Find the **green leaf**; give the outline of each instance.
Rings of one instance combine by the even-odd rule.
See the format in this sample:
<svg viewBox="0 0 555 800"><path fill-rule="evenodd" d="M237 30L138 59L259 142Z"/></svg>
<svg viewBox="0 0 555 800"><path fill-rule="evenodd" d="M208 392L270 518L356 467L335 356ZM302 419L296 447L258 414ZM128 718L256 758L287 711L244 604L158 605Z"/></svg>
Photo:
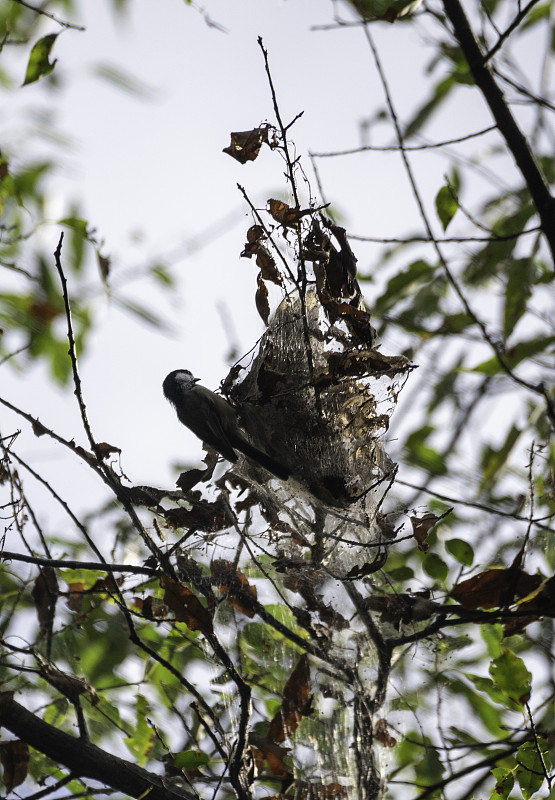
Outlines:
<svg viewBox="0 0 555 800"><path fill-rule="evenodd" d="M131 753L135 758L140 766L143 766L147 761L155 736L155 732L152 726L148 722L147 715L152 710L144 695L138 694L136 698L136 723L135 730L132 736L124 738L125 743Z"/></svg>
<svg viewBox="0 0 555 800"><path fill-rule="evenodd" d="M516 29L514 33L519 34L542 20L549 20L550 15L552 8L552 2L548 0L548 2L541 3L532 8L527 14L524 19Z"/></svg>
<svg viewBox="0 0 555 800"><path fill-rule="evenodd" d="M431 746L427 746L423 757L420 758L415 766L415 773L418 785L429 786L438 783L442 780L444 772L444 767L439 757L437 750ZM436 797L441 795L431 795L431 797Z"/></svg>
<svg viewBox="0 0 555 800"><path fill-rule="evenodd" d="M493 277L505 273L505 267L520 239L518 235L525 229L527 223L535 212L535 207L530 201L528 192L521 195L512 193L498 198L499 209L497 209L499 216L491 227L493 236L500 238L491 240L468 261L463 276L464 283L476 286L482 286ZM514 207L515 201L518 203L516 211L508 211ZM482 212L487 215L491 210L486 207Z"/></svg>
<svg viewBox="0 0 555 800"><path fill-rule="evenodd" d="M171 326L158 315L145 306L137 302L121 297L113 297L113 302L127 311L133 316L150 326L167 333L171 331Z"/></svg>
<svg viewBox="0 0 555 800"><path fill-rule="evenodd" d="M534 279L535 267L532 258L524 258L511 260L508 269L508 276L505 297L503 330L506 337L510 335L518 321L526 311L527 302L531 295L531 286Z"/></svg>
<svg viewBox="0 0 555 800"><path fill-rule="evenodd" d="M187 750L179 753L175 756L173 764L176 768L184 770L189 772L197 769L209 763L210 759L209 755L200 750Z"/></svg>
<svg viewBox="0 0 555 800"><path fill-rule="evenodd" d="M491 698L491 693L496 691L490 678L483 678L466 672L465 677L475 685L470 687L464 682L455 677L447 679L446 683L453 693L464 697L473 715L477 716L489 732L495 737L499 737L503 735L501 712L497 705L493 705L489 698L494 699L499 706L503 706L503 695L498 691L495 698ZM485 697L480 692L484 692L489 696Z"/></svg>
<svg viewBox="0 0 555 800"><path fill-rule="evenodd" d="M69 240L69 245L71 257L70 264L72 269L76 272L80 272L84 262L85 250L85 246L87 242L95 243L94 237L89 230L87 220L81 218L76 216L77 208L72 208L72 215L59 221L60 224L70 229Z"/></svg>
<svg viewBox="0 0 555 800"><path fill-rule="evenodd" d="M499 472L505 464L510 454L522 433L522 430L513 425L509 431L501 447L497 450L488 446L485 447L481 457L482 477L480 485L481 490L493 484Z"/></svg>
<svg viewBox="0 0 555 800"><path fill-rule="evenodd" d="M404 449L408 461L413 464L423 468L432 474L439 475L443 475L447 473L447 468L444 459L439 453L426 443L427 438L435 429L431 426L424 426L413 433L407 438Z"/></svg>
<svg viewBox="0 0 555 800"><path fill-rule="evenodd" d="M474 559L474 551L471 545L466 541L458 538L454 538L447 541L445 545L446 550L460 563L466 566L472 566Z"/></svg>
<svg viewBox="0 0 555 800"><path fill-rule="evenodd" d="M555 336L550 336L546 337L541 337L521 342L506 350L505 354L505 360L510 368L512 369L525 359L541 354L550 355L547 351L555 342ZM470 371L491 376L504 371L498 359L495 355L493 358L479 364L471 369Z"/></svg>
<svg viewBox="0 0 555 800"><path fill-rule="evenodd" d="M408 566L401 566L387 571L387 575L390 580L397 582L402 582L410 580L414 578L414 570Z"/></svg>
<svg viewBox="0 0 555 800"><path fill-rule="evenodd" d="M79 583L83 584L83 588L86 590L90 589L95 585L98 580L103 580L106 576L106 572L96 570L82 569L65 569L60 572L60 577L69 585Z"/></svg>
<svg viewBox="0 0 555 800"><path fill-rule="evenodd" d="M474 641L470 636L462 634L463 635L450 636L444 634L442 638L436 643L437 651L443 655L457 651L457 652L466 647L473 645Z"/></svg>
<svg viewBox="0 0 555 800"><path fill-rule="evenodd" d="M497 767L491 770L492 774L496 779L496 785L490 797L490 800L507 800L514 785L514 778L513 771L501 767Z"/></svg>
<svg viewBox="0 0 555 800"><path fill-rule="evenodd" d="M54 44L59 33L47 35L38 40L33 47L30 54L25 77L23 85L28 85L51 73L55 67L56 61L50 62L49 57Z"/></svg>
<svg viewBox="0 0 555 800"><path fill-rule="evenodd" d="M501 644L504 637L504 630L502 625L498 623L491 625L481 625L480 632L482 637L486 645L489 657L493 659L497 658L501 654L502 644Z"/></svg>
<svg viewBox="0 0 555 800"><path fill-rule="evenodd" d="M354 7L364 19L384 19L389 22L393 22L399 17L414 13L422 3L423 0L349 0Z"/></svg>
<svg viewBox="0 0 555 800"><path fill-rule="evenodd" d="M423 569L430 577L443 582L447 577L449 573L448 567L442 559L436 553L428 553L423 560Z"/></svg>
<svg viewBox="0 0 555 800"><path fill-rule="evenodd" d="M466 677L473 682L473 683L478 690L487 694L489 698L499 705L505 707L507 704L507 698L503 691L496 687L492 679L485 677L469 673L465 673ZM512 710L517 710L513 704L510 705Z"/></svg>
<svg viewBox="0 0 555 800"><path fill-rule="evenodd" d="M18 172L12 175L13 179L13 187L14 193L20 205L27 205L30 200L38 207L42 207L44 200L40 183L53 169L53 163L45 161L41 162L30 163Z"/></svg>
<svg viewBox="0 0 555 800"><path fill-rule="evenodd" d="M441 323L436 332L438 335L448 335L460 333L467 328L475 324L475 320L469 315L463 312L445 315Z"/></svg>
<svg viewBox="0 0 555 800"><path fill-rule="evenodd" d="M490 666L489 671L495 686L504 694L511 704L521 706L528 701L531 691L531 674L527 669L522 659L510 650L504 649L499 657L493 660Z"/></svg>
<svg viewBox="0 0 555 800"><path fill-rule="evenodd" d="M162 265L155 265L151 271L151 275L159 282L163 285L169 287L173 287L175 284L175 280L173 276L169 270Z"/></svg>
<svg viewBox="0 0 555 800"><path fill-rule="evenodd" d="M542 786L546 778L545 771L549 773L551 764L550 759L549 749L546 742L542 737L538 737L534 742L525 742L518 750L516 755L517 765L514 771L515 776L517 780L525 800L529 800Z"/></svg>
<svg viewBox="0 0 555 800"><path fill-rule="evenodd" d="M61 728L68 715L69 709L69 701L65 698L58 698L46 707L43 717L45 722L57 728Z"/></svg>
<svg viewBox="0 0 555 800"><path fill-rule="evenodd" d="M94 70L96 76L107 81L113 86L131 95L142 98L146 98L152 95L152 89L129 72L118 67L113 64L103 63L95 65Z"/></svg>
<svg viewBox="0 0 555 800"><path fill-rule="evenodd" d="M385 292L375 301L374 311L380 315L392 308L399 301L409 295L413 295L416 286L424 282L433 280L435 268L427 262L423 260L417 260L409 265L406 270L397 274L389 280Z"/></svg>
<svg viewBox="0 0 555 800"><path fill-rule="evenodd" d="M444 185L438 192L435 199L435 203L436 211L444 232L446 231L448 226L458 210L458 202L454 192L454 188L448 185Z"/></svg>
<svg viewBox="0 0 555 800"><path fill-rule="evenodd" d="M433 113L443 102L457 84L456 76L453 74L446 77L435 86L432 97L421 106L407 126L404 133L404 138L407 139L417 133L428 120Z"/></svg>

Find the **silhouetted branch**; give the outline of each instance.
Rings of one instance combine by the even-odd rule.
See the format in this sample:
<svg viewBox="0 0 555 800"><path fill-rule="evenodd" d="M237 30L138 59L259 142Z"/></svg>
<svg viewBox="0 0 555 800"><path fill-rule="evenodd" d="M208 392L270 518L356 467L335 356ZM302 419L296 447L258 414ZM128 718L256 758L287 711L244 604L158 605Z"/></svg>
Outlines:
<svg viewBox="0 0 555 800"><path fill-rule="evenodd" d="M149 800L193 800L194 796L181 787L174 789L162 777L115 756L79 738L72 736L45 722L18 703L14 701L11 693L7 692L0 696L0 724L26 743L57 763L62 764L69 768L74 776L85 777L98 781L116 790L136 798L148 796Z"/></svg>
<svg viewBox="0 0 555 800"><path fill-rule="evenodd" d="M528 13L540 0L530 0L527 5L520 9L513 19L511 23L499 37L497 41L483 57L483 64L485 65L499 50L510 35L519 25Z"/></svg>
<svg viewBox="0 0 555 800"><path fill-rule="evenodd" d="M542 228L555 262L555 198L551 195L548 184L535 159L521 130L515 120L505 100L502 92L485 62L487 58L482 52L459 0L443 0L444 9L453 26L455 36L463 51L476 84L483 94L500 131L528 187L542 224Z"/></svg>
<svg viewBox="0 0 555 800"><path fill-rule="evenodd" d="M69 29L73 29L79 31L83 31L87 30L84 26L80 26L76 24L67 22L61 19L52 13L23 0L11 0L11 2L15 2L24 7L40 15L45 16L52 20L64 28Z"/></svg>
<svg viewBox="0 0 555 800"><path fill-rule="evenodd" d="M432 143L424 143L417 145L406 145L403 149L406 151L418 151L433 149L440 149L455 144L462 143L474 138L482 136L495 130L497 126L493 125L472 133L463 136ZM402 149L399 145L383 146L369 145L366 145L355 148L337 151L321 152L309 151L310 156L314 158L327 158L357 154L363 152L398 152Z"/></svg>

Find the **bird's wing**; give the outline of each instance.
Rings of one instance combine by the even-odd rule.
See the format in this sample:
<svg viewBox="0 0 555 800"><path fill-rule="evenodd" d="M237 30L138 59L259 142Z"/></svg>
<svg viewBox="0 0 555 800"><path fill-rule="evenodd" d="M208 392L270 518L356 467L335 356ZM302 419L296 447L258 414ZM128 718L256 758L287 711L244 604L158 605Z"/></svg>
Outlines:
<svg viewBox="0 0 555 800"><path fill-rule="evenodd" d="M220 452L223 457L232 462L237 462L237 455L234 450L229 434L225 431L225 422L230 414L234 414L233 410L226 401L208 390L200 391L205 387L195 387L193 391L197 394L198 408L202 410L205 430L197 435Z"/></svg>

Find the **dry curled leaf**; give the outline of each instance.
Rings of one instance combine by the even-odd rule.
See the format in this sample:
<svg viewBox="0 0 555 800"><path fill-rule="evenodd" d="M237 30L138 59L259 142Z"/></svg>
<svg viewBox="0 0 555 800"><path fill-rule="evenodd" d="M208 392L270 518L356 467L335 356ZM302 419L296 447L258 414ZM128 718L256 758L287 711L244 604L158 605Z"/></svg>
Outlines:
<svg viewBox="0 0 555 800"><path fill-rule="evenodd" d="M81 582L69 583L68 586L69 592L67 600L67 608L77 613L82 613L83 600L85 588L84 584Z"/></svg>
<svg viewBox="0 0 555 800"><path fill-rule="evenodd" d="M311 714L311 703L312 699L308 656L303 654L284 687L282 707L271 721L268 733L269 737L276 743L281 743L295 732L303 716Z"/></svg>
<svg viewBox="0 0 555 800"><path fill-rule="evenodd" d="M6 794L8 794L17 786L23 783L27 776L29 763L29 749L27 744L19 740L0 742L0 759L2 766L2 779L6 789Z"/></svg>
<svg viewBox="0 0 555 800"><path fill-rule="evenodd" d="M381 718L376 721L374 728L374 737L382 746L390 748L394 747L397 743L397 740L389 732L387 720Z"/></svg>
<svg viewBox="0 0 555 800"><path fill-rule="evenodd" d="M254 617L256 612L252 601L257 601L257 592L256 587L250 585L244 573L238 568L234 567L232 563L221 559L212 562L211 570L213 579L218 582L220 590L226 598L227 602L235 608L250 618Z"/></svg>
<svg viewBox="0 0 555 800"><path fill-rule="evenodd" d="M223 152L229 155L240 163L244 164L249 161L254 161L258 156L263 143L268 143L268 126L265 126L246 131L231 133L231 145L223 149Z"/></svg>
<svg viewBox="0 0 555 800"><path fill-rule="evenodd" d="M121 449L106 442L101 442L96 444L96 449L101 459L105 459L111 455L115 453L119 455L122 453Z"/></svg>
<svg viewBox="0 0 555 800"><path fill-rule="evenodd" d="M39 420L33 420L32 425L32 429L35 436L39 437L47 433L47 429L41 424Z"/></svg>
<svg viewBox="0 0 555 800"><path fill-rule="evenodd" d="M531 575L521 570L496 568L483 571L476 575L457 584L449 595L467 609L485 608L486 609L504 607L513 604L517 599L526 597L542 584L541 575Z"/></svg>
<svg viewBox="0 0 555 800"><path fill-rule="evenodd" d="M181 584L166 576L162 576L161 580L161 584L165 591L164 596L164 602L174 613L176 621L181 622L185 622L191 630L198 630L207 635L213 634L212 617L210 612L200 601L194 593Z"/></svg>
<svg viewBox="0 0 555 800"><path fill-rule="evenodd" d="M413 534L418 544L418 548L423 552L427 552L429 546L426 541L430 530L436 525L440 518L431 512L428 512L421 517L411 516L410 518L413 528Z"/></svg>
<svg viewBox="0 0 555 800"><path fill-rule="evenodd" d="M259 772L264 772L264 760L268 765L268 770L269 774L280 778L285 782L291 783L293 779L291 768L285 763L285 759L289 752L289 748L284 747L277 744L268 736L263 736L252 731L249 735L249 742L252 748L252 754Z"/></svg>
<svg viewBox="0 0 555 800"><path fill-rule="evenodd" d="M275 261L272 255L263 245L259 245L257 252L256 262L261 271L261 276L264 280L268 280L279 286L281 286L283 282Z"/></svg>
<svg viewBox="0 0 555 800"><path fill-rule="evenodd" d="M257 289L255 297L255 303L258 312L265 325L268 325L270 310L268 299L268 290L260 274L257 277Z"/></svg>
<svg viewBox="0 0 555 800"><path fill-rule="evenodd" d="M192 505L191 509L182 507L167 510L163 513L167 524L171 527L176 528L191 528L209 533L213 533L226 528L230 523L229 513L227 508L223 502L218 500L214 502L204 501L196 501L189 497L187 498Z"/></svg>
<svg viewBox="0 0 555 800"><path fill-rule="evenodd" d="M282 201L274 199L269 199L268 202L269 212L274 220L285 227L293 227L301 220L303 216L313 213L313 209L300 209L292 208L287 204Z"/></svg>

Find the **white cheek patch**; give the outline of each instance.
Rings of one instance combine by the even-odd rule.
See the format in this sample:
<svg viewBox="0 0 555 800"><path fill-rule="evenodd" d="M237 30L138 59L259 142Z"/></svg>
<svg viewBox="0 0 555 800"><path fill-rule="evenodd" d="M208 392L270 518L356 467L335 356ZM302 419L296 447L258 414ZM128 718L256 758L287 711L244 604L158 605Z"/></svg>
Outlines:
<svg viewBox="0 0 555 800"><path fill-rule="evenodd" d="M184 386L189 386L194 384L195 380L191 372L183 371L178 373L175 377L177 383Z"/></svg>

